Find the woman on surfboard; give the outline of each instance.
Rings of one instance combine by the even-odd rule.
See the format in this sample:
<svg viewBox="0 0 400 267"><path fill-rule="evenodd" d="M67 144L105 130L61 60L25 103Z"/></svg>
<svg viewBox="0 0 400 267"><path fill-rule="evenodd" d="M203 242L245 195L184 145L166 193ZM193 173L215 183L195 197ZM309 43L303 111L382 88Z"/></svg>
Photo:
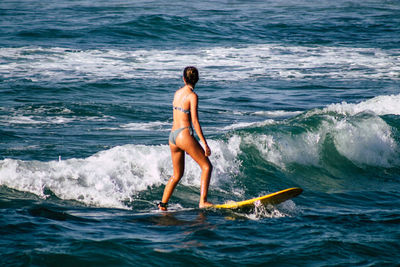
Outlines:
<svg viewBox="0 0 400 267"><path fill-rule="evenodd" d="M162 200L158 205L160 210L166 211L168 202L176 186L182 177L184 172L184 162L185 152L191 156L199 165L201 169L200 199L199 206L201 208L207 207L213 204L207 201L207 195L212 169L212 165L208 158L212 154L204 136L198 118L198 97L194 90L194 88L199 79L198 71L195 67L189 66L184 69L183 78L184 86L176 91L174 95L173 106L173 124L169 138L169 143L173 166L173 174L165 187ZM204 148L204 149L194 137L193 133L192 124Z"/></svg>

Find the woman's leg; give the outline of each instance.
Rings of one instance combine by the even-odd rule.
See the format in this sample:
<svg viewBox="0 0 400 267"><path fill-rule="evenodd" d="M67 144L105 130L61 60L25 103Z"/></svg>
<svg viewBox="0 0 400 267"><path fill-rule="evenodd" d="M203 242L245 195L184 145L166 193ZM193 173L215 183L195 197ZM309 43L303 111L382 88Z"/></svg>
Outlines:
<svg viewBox="0 0 400 267"><path fill-rule="evenodd" d="M178 146L189 154L199 165L202 171L201 175L200 198L199 207L202 208L213 205L209 202L207 202L207 198L208 190L209 185L212 171L212 165L208 158L205 154L204 150L199 143L194 137L189 134L189 130L185 129L176 140Z"/></svg>
<svg viewBox="0 0 400 267"><path fill-rule="evenodd" d="M163 204L164 203L168 203L169 200L176 186L180 180L183 175L184 171L184 158L185 152L179 148L175 145L170 143L171 156L173 165L173 174L172 176L165 187L162 199ZM160 210L167 210L167 208L160 207Z"/></svg>

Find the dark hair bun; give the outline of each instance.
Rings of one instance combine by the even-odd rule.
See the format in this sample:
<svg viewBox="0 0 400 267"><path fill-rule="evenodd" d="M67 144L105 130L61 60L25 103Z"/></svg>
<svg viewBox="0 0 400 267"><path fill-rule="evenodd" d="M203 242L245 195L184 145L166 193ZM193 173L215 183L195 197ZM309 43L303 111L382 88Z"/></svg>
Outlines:
<svg viewBox="0 0 400 267"><path fill-rule="evenodd" d="M183 76L187 84L194 86L198 82L199 78L199 74L197 68L196 68L192 66L189 66L184 69Z"/></svg>

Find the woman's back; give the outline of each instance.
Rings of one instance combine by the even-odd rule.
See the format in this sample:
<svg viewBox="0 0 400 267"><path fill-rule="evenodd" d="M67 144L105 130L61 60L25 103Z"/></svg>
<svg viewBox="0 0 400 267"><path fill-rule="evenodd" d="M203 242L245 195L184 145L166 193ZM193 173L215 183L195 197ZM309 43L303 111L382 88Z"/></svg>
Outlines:
<svg viewBox="0 0 400 267"><path fill-rule="evenodd" d="M173 125L172 130L183 127L187 127L191 125L191 114L190 112L191 108L190 101L190 97L193 92L189 89L184 87L175 92L173 103Z"/></svg>

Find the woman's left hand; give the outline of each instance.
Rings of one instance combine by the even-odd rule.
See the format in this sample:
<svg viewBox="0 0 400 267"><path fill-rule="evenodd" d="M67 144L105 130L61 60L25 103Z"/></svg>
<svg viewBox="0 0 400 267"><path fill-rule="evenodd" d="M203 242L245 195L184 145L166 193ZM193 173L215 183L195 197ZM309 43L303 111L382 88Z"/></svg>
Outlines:
<svg viewBox="0 0 400 267"><path fill-rule="evenodd" d="M206 142L204 149L205 147L205 156L207 157L211 155L211 151L207 143Z"/></svg>

